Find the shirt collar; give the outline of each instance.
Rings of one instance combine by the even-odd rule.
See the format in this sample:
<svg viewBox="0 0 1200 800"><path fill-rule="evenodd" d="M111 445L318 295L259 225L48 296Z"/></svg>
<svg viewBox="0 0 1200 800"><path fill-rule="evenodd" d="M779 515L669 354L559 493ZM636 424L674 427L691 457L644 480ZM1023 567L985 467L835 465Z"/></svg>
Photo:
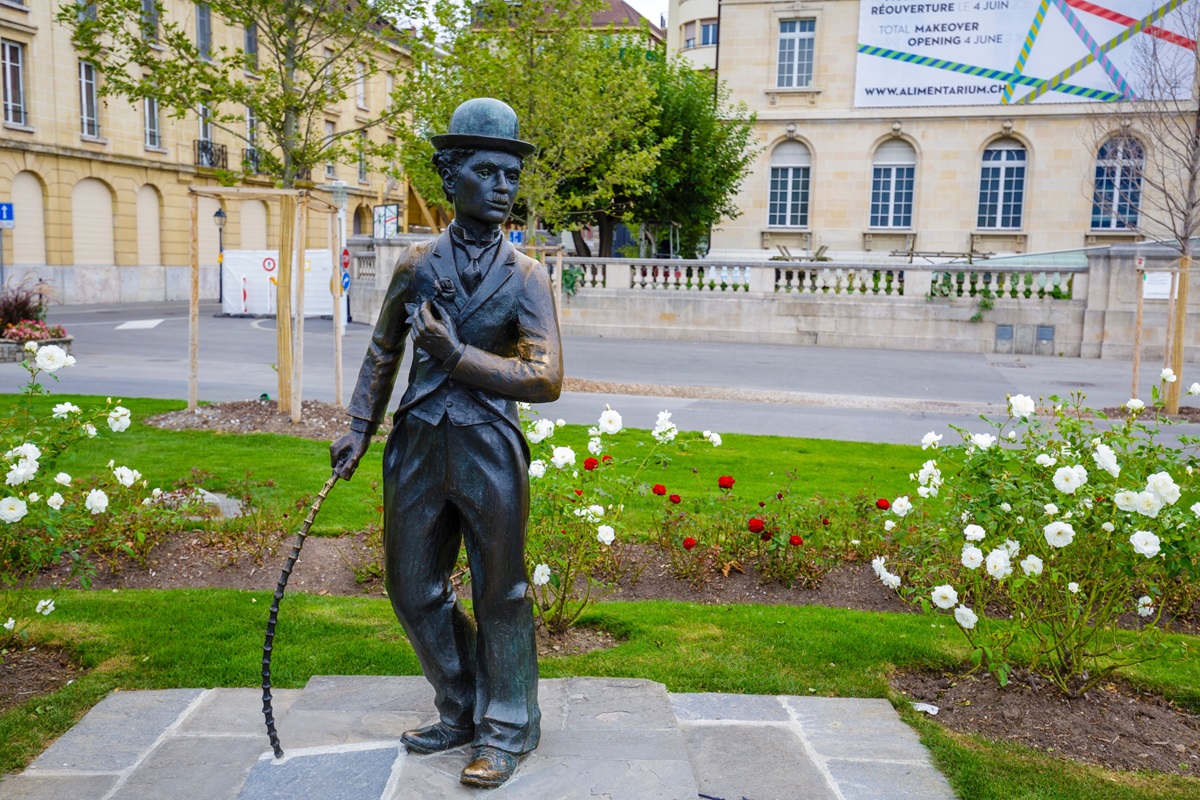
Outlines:
<svg viewBox="0 0 1200 800"><path fill-rule="evenodd" d="M470 235L463 227L454 222L449 225L449 229L452 239L456 244L468 246L475 248L486 249L499 242L502 237L502 231L498 228L494 231L492 236L488 239L484 240L475 240Z"/></svg>

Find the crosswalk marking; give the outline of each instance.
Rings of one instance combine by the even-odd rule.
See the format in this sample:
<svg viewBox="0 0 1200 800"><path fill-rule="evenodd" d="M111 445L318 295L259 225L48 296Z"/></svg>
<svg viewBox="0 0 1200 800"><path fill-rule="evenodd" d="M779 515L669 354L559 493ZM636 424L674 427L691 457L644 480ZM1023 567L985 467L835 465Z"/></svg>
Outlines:
<svg viewBox="0 0 1200 800"><path fill-rule="evenodd" d="M118 330L151 329L156 327L166 320L162 319L144 319L142 320L135 320L127 321L119 325L114 329Z"/></svg>

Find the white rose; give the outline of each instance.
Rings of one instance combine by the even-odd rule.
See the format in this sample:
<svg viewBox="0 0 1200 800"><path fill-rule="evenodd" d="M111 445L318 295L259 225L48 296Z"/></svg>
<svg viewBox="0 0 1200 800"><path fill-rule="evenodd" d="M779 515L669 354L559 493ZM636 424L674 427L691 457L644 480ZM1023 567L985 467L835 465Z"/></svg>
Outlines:
<svg viewBox="0 0 1200 800"><path fill-rule="evenodd" d="M85 423L84 429L88 437L93 438L97 437L97 430L92 423Z"/></svg>
<svg viewBox="0 0 1200 800"><path fill-rule="evenodd" d="M38 349L38 344L34 341L27 341L24 346L24 350L31 353L36 353Z"/></svg>
<svg viewBox="0 0 1200 800"><path fill-rule="evenodd" d="M68 402L57 404L53 407L52 417L58 419L63 419L72 413L78 413L81 409L77 406Z"/></svg>
<svg viewBox="0 0 1200 800"><path fill-rule="evenodd" d="M1056 504L1052 503L1048 503L1043 506L1046 515L1052 515L1057 514L1059 510Z"/></svg>
<svg viewBox="0 0 1200 800"><path fill-rule="evenodd" d="M6 523L11 524L18 522L27 514L27 504L22 500L15 497L6 497L0 500L0 519Z"/></svg>
<svg viewBox="0 0 1200 800"><path fill-rule="evenodd" d="M912 510L912 505L908 496L902 496L895 499L892 504L891 509L897 516L902 517L906 516Z"/></svg>
<svg viewBox="0 0 1200 800"><path fill-rule="evenodd" d="M986 559L986 569L989 575L997 580L1001 580L1012 573L1011 561L1008 551L1002 548L998 548L989 553Z"/></svg>
<svg viewBox="0 0 1200 800"><path fill-rule="evenodd" d="M38 602L36 608L36 613L42 614L47 616L55 610L54 600L50 599L45 599Z"/></svg>
<svg viewBox="0 0 1200 800"><path fill-rule="evenodd" d="M1065 547L1072 543L1075 533L1073 528L1069 523L1061 521L1056 521L1050 523L1044 527L1044 535L1047 542L1050 546L1058 548Z"/></svg>
<svg viewBox="0 0 1200 800"><path fill-rule="evenodd" d="M4 623L3 627L5 630L12 631L15 629L15 619L10 616L6 623Z"/></svg>
<svg viewBox="0 0 1200 800"><path fill-rule="evenodd" d="M534 422L527 434L527 438L530 443L536 444L553 435L555 429L555 425L553 421L546 419L539 419Z"/></svg>
<svg viewBox="0 0 1200 800"><path fill-rule="evenodd" d="M1080 589L1079 584L1073 581L1069 582L1067 587L1070 592L1074 594L1078 593Z"/></svg>
<svg viewBox="0 0 1200 800"><path fill-rule="evenodd" d="M1145 403L1139 399L1135 398L1132 398L1127 401L1125 405L1128 410L1136 412L1144 409Z"/></svg>
<svg viewBox="0 0 1200 800"><path fill-rule="evenodd" d="M1139 616L1146 617L1152 616L1154 613L1154 608L1152 599L1148 595L1144 595L1138 599L1137 606L1137 612Z"/></svg>
<svg viewBox="0 0 1200 800"><path fill-rule="evenodd" d="M1061 492L1068 494L1072 494L1081 486L1087 482L1087 471L1082 465L1075 465L1070 467L1059 468L1055 473L1052 480L1056 488Z"/></svg>
<svg viewBox="0 0 1200 800"><path fill-rule="evenodd" d="M1153 518L1157 516L1162 507L1162 501L1156 493L1149 491L1144 491L1137 494L1134 504L1134 510L1143 515Z"/></svg>
<svg viewBox="0 0 1200 800"><path fill-rule="evenodd" d="M1035 461L1039 466L1048 467L1054 466L1057 460L1047 454L1043 453L1036 457Z"/></svg>
<svg viewBox="0 0 1200 800"><path fill-rule="evenodd" d="M876 556L872 561L872 568L876 575L879 576L886 571L885 565L886 561L886 556Z"/></svg>
<svg viewBox="0 0 1200 800"><path fill-rule="evenodd" d="M978 617L973 610L966 606L960 605L955 611L955 619L964 629L973 629L978 621Z"/></svg>
<svg viewBox="0 0 1200 800"><path fill-rule="evenodd" d="M932 593L932 597L934 604L943 609L949 609L955 606L958 601L958 595L955 589L948 584L935 587Z"/></svg>
<svg viewBox="0 0 1200 800"><path fill-rule="evenodd" d="M1112 534L1115 530L1115 525L1111 521L1107 521L1101 524L1101 528L1105 531Z"/></svg>
<svg viewBox="0 0 1200 800"><path fill-rule="evenodd" d="M1190 385L1187 391L1187 394L1192 395L1200 395L1200 382L1195 382Z"/></svg>
<svg viewBox="0 0 1200 800"><path fill-rule="evenodd" d="M889 519L884 522L885 531L889 531L893 530L896 526L895 521Z"/></svg>
<svg viewBox="0 0 1200 800"><path fill-rule="evenodd" d="M594 455L600 455L603 448L601 440L599 437L594 437L588 440L588 451Z"/></svg>
<svg viewBox="0 0 1200 800"><path fill-rule="evenodd" d="M108 497L101 489L92 489L88 494L85 500L85 506L94 516L103 513L108 508Z"/></svg>
<svg viewBox="0 0 1200 800"><path fill-rule="evenodd" d="M1147 482L1147 490L1153 493L1166 505L1173 505L1180 497L1180 489L1169 474L1163 470L1148 477Z"/></svg>
<svg viewBox="0 0 1200 800"><path fill-rule="evenodd" d="M545 461L539 459L531 462L529 469L529 475L533 478L540 478L544 477L546 469L546 465Z"/></svg>
<svg viewBox="0 0 1200 800"><path fill-rule="evenodd" d="M714 447L718 447L722 445L722 436L718 433L713 433L708 437L708 439Z"/></svg>
<svg viewBox="0 0 1200 800"><path fill-rule="evenodd" d="M1006 539L1003 545L1004 549L1008 552L1010 558L1014 558L1020 553L1020 543L1011 539Z"/></svg>
<svg viewBox="0 0 1200 800"><path fill-rule="evenodd" d="M1027 418L1035 413L1036 407L1034 402L1031 397L1021 394L1010 397L1009 404L1010 414L1015 417Z"/></svg>
<svg viewBox="0 0 1200 800"><path fill-rule="evenodd" d="M966 525L963 531L965 538L969 541L979 541L986 537L986 531L980 526L976 524Z"/></svg>
<svg viewBox="0 0 1200 800"><path fill-rule="evenodd" d="M1029 554L1019 564L1027 576L1040 575L1043 570L1043 562L1037 555Z"/></svg>
<svg viewBox="0 0 1200 800"><path fill-rule="evenodd" d="M8 485L15 486L23 484L33 479L36 475L38 468L38 462L28 459L22 458L7 472L5 483Z"/></svg>
<svg viewBox="0 0 1200 800"><path fill-rule="evenodd" d="M128 428L131 421L130 411L122 406L118 406L108 413L107 420L108 424L111 430L115 432L122 432Z"/></svg>
<svg viewBox="0 0 1200 800"><path fill-rule="evenodd" d="M622 429L623 425L621 415L616 411L606 405L606 409L600 416L598 424L599 429L604 433L609 434L616 434Z"/></svg>
<svg viewBox="0 0 1200 800"><path fill-rule="evenodd" d="M901 580L899 576L886 571L879 577L884 586L890 589L894 590L899 588L901 584Z"/></svg>
<svg viewBox="0 0 1200 800"><path fill-rule="evenodd" d="M1007 502L1002 502L999 507L1003 511L1007 513L1012 511L1012 506Z"/></svg>
<svg viewBox="0 0 1200 800"><path fill-rule="evenodd" d="M52 373L65 366L66 366L67 356L66 352L60 347L56 345L48 345L38 349L35 360L36 367L46 372Z"/></svg>
<svg viewBox="0 0 1200 800"><path fill-rule="evenodd" d="M1130 538L1130 542L1133 546L1136 552L1148 558L1156 556L1160 551L1160 541L1159 537L1152 533L1147 531L1137 531Z"/></svg>
<svg viewBox="0 0 1200 800"><path fill-rule="evenodd" d="M65 486L69 486L72 479L70 475L64 472L59 472L55 477L55 482L61 485Z"/></svg>
<svg viewBox="0 0 1200 800"><path fill-rule="evenodd" d="M46 500L48 506L55 510L60 510L64 502L64 498L60 493L56 492Z"/></svg>
<svg viewBox="0 0 1200 800"><path fill-rule="evenodd" d="M985 433L973 434L970 438L970 443L982 450L985 450L992 446L997 440L995 436Z"/></svg>
<svg viewBox="0 0 1200 800"><path fill-rule="evenodd" d="M1169 383L1175 382L1177 378L1173 370L1170 367L1162 369L1160 376L1160 380Z"/></svg>
<svg viewBox="0 0 1200 800"><path fill-rule="evenodd" d="M976 569L983 564L984 559L983 552L978 548L972 545L968 545L963 548L961 559L962 564L969 569Z"/></svg>
<svg viewBox="0 0 1200 800"><path fill-rule="evenodd" d="M921 439L921 445L923 450L931 447L936 449L938 445L943 437L943 435L930 431Z"/></svg>
<svg viewBox="0 0 1200 800"><path fill-rule="evenodd" d="M122 485L126 487L132 486L136 479L134 471L125 466L121 466L114 469L113 474L117 481Z"/></svg>
<svg viewBox="0 0 1200 800"><path fill-rule="evenodd" d="M605 525L600 525L597 530L597 539L603 544L607 546L612 544L615 538L615 531L611 526Z"/></svg>
<svg viewBox="0 0 1200 800"><path fill-rule="evenodd" d="M1119 510L1130 512L1135 511L1137 505L1138 493L1130 490L1118 491L1114 496L1114 501Z"/></svg>
<svg viewBox="0 0 1200 800"><path fill-rule="evenodd" d="M564 446L560 447L554 447L551 462L557 468L562 469L566 466L575 464L576 458L576 453L569 447Z"/></svg>
<svg viewBox="0 0 1200 800"><path fill-rule="evenodd" d="M1094 460L1098 467L1106 471L1114 477L1118 477L1120 473L1121 469L1117 462L1115 453L1109 445L1102 444L1098 444L1092 455Z"/></svg>
<svg viewBox="0 0 1200 800"><path fill-rule="evenodd" d="M534 570L532 578L532 583L536 586L542 586L549 582L551 574L550 570L547 564L542 563L537 565Z"/></svg>

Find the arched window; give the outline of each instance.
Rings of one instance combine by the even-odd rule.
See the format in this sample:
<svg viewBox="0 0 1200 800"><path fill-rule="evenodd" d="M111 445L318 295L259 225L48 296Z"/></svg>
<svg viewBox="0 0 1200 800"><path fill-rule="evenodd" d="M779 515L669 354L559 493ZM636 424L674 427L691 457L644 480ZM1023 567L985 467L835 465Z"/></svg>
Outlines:
<svg viewBox="0 0 1200 800"><path fill-rule="evenodd" d="M136 221L138 266L157 266L162 265L160 211L161 199L157 188L149 183L139 188L136 197L137 217Z"/></svg>
<svg viewBox="0 0 1200 800"><path fill-rule="evenodd" d="M1130 137L1115 137L1103 143L1097 154L1091 224L1093 230L1117 230L1137 227L1142 177L1144 169L1144 150L1137 140Z"/></svg>
<svg viewBox="0 0 1200 800"><path fill-rule="evenodd" d="M786 141L779 144L771 153L770 162L769 227L807 227L810 190L811 153L804 144L794 141Z"/></svg>
<svg viewBox="0 0 1200 800"><path fill-rule="evenodd" d="M900 139L892 139L877 148L873 161L872 189L869 227L876 228L912 228L916 156L915 150L910 144Z"/></svg>
<svg viewBox="0 0 1200 800"><path fill-rule="evenodd" d="M21 215L21 223L11 231L13 235L13 260L17 266L41 266L46 264L46 239L44 201L44 194L41 180L33 172L23 171L16 174L12 182L11 195L12 202Z"/></svg>
<svg viewBox="0 0 1200 800"><path fill-rule="evenodd" d="M74 265L115 265L113 199L108 185L95 178L84 178L73 187L71 227L73 241Z"/></svg>
<svg viewBox="0 0 1200 800"><path fill-rule="evenodd" d="M1016 140L1004 139L993 143L983 152L977 223L979 229L1021 229L1022 223L1027 158L1025 148Z"/></svg>

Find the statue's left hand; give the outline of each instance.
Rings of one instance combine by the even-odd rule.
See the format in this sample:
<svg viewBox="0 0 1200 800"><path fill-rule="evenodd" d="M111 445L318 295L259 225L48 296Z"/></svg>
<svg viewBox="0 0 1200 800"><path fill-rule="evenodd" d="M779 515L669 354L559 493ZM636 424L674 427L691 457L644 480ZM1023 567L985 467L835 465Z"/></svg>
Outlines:
<svg viewBox="0 0 1200 800"><path fill-rule="evenodd" d="M449 360L460 351L462 347L453 321L442 314L432 300L423 303L415 316L412 332L412 336L416 346L443 362Z"/></svg>

